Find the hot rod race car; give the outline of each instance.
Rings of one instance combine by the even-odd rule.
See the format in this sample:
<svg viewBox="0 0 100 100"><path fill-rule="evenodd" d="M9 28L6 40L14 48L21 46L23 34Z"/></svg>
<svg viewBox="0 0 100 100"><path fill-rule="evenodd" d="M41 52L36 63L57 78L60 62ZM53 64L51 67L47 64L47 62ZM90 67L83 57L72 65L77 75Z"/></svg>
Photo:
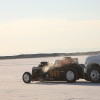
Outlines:
<svg viewBox="0 0 100 100"><path fill-rule="evenodd" d="M23 75L23 77L22 77L24 82L26 83L30 83L31 81L35 81L39 80L43 79L41 80L54 81L63 81L67 80L66 81L71 83L74 82L79 79L84 77L83 72L83 65L79 64L78 63L78 59L74 58L73 60L71 57L65 57L61 60L55 60L54 64L51 65L47 62L41 62L39 66L35 67L32 68L32 76L29 72L25 72Z"/></svg>
<svg viewBox="0 0 100 100"><path fill-rule="evenodd" d="M49 62L41 62L37 67L33 67L32 70L32 74L28 72L25 72L22 77L23 81L26 83L30 83L32 81L36 81L40 80L45 81L66 81L70 83L74 82L79 79L82 78L84 78L84 73L83 75L84 71L84 65L80 64L78 64L78 60L77 58L65 57L61 60L54 60L56 61L52 64L49 64Z"/></svg>

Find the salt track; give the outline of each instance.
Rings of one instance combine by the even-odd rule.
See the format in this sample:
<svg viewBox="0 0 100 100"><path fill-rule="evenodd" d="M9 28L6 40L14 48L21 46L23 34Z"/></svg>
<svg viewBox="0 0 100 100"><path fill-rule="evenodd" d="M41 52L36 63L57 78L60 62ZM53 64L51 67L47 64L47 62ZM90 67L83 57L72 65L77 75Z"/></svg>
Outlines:
<svg viewBox="0 0 100 100"><path fill-rule="evenodd" d="M65 82L52 82L48 81L44 82L37 82L39 81L28 83L30 84L25 84L22 80L22 74L26 71L27 71L31 72L32 68L32 67L37 65L42 61L54 61L54 59L60 59L63 57L49 57L47 58L36 58L22 59L4 60L0 60L0 100L100 100L100 83L95 84L84 80L82 79L79 80L75 83L68 83L64 81ZM78 56L79 62L82 64L87 56Z"/></svg>

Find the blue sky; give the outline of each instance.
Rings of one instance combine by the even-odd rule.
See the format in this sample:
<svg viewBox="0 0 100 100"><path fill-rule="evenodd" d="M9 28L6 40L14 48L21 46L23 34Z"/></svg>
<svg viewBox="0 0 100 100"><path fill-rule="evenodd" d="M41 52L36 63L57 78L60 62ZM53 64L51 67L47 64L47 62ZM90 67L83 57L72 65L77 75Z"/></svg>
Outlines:
<svg viewBox="0 0 100 100"><path fill-rule="evenodd" d="M0 56L7 55L25 54L28 53L59 53L77 52L94 51L99 51L100 49L100 0L36 0L15 0L17 1L11 0L0 0L0 50L1 48Z"/></svg>

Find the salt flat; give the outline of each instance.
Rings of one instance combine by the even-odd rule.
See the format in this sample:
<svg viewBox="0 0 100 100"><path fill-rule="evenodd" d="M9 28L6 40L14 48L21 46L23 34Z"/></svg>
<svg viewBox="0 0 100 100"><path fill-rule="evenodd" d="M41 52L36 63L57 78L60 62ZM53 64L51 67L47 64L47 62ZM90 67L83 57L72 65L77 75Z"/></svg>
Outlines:
<svg viewBox="0 0 100 100"><path fill-rule="evenodd" d="M63 57L49 57L47 58L38 58L20 59L4 60L0 60L0 100L100 100L100 83L95 84L90 82L86 81L83 79L78 80L76 83L68 83L64 81L65 82L49 82L51 81L41 82L37 81L29 83L30 84L25 84L22 80L22 76L25 71L27 71L31 72L32 68L32 67L37 65L42 61L49 61L51 62L55 60L56 59L60 59ZM84 63L84 61L87 56L77 56L79 59L79 63Z"/></svg>

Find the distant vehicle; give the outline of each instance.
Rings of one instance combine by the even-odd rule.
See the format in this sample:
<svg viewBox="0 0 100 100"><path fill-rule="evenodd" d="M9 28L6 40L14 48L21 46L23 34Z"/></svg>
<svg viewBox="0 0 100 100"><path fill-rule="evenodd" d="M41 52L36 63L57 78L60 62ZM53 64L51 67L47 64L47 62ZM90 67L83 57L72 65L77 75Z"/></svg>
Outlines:
<svg viewBox="0 0 100 100"><path fill-rule="evenodd" d="M84 71L85 79L87 79L94 83L100 83L100 54L98 55L93 55L86 58Z"/></svg>
<svg viewBox="0 0 100 100"><path fill-rule="evenodd" d="M26 83L30 83L32 81L39 81L37 80L44 81L66 81L70 83L72 83L81 78L84 78L84 65L80 64L78 64L78 60L77 58L65 57L61 60L55 60L55 62L51 65L50 66L49 62L41 62L37 67L33 67L32 70L32 74L28 72L25 72L22 77L23 81Z"/></svg>

